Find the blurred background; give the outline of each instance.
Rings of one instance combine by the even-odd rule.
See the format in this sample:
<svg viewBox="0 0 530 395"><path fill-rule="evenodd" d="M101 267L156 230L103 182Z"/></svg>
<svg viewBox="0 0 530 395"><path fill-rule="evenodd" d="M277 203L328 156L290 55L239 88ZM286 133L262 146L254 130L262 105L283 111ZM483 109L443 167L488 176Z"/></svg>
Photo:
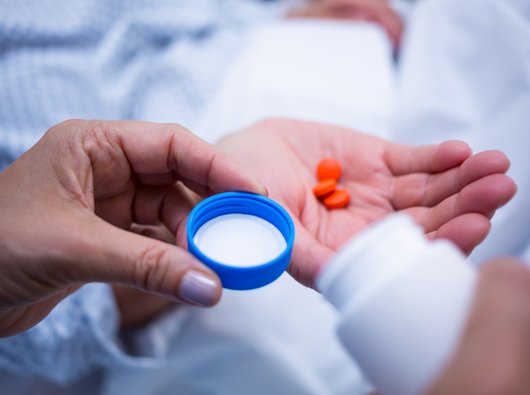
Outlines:
<svg viewBox="0 0 530 395"><path fill-rule="evenodd" d="M211 143L264 118L287 117L339 125L403 143L422 144L457 138L468 142L474 150L501 149L513 163L509 174L519 186L517 197L495 215L491 234L469 259L477 263L499 255L530 256L529 162L530 134L530 3L524 0L311 0L133 0L129 1L109 0L25 0L0 3L0 170L32 146L48 128L68 118L107 119L132 119L180 123ZM368 394L372 388L335 338L336 312L319 294L298 284L286 274L268 287L246 292L225 291L221 304L208 310L180 306L166 309L138 328L120 330L118 307L110 290L102 284L88 285L60 305L45 321L14 342L30 342L44 351L34 360L0 351L1 394L345 394ZM90 336L102 349L76 347Z"/></svg>

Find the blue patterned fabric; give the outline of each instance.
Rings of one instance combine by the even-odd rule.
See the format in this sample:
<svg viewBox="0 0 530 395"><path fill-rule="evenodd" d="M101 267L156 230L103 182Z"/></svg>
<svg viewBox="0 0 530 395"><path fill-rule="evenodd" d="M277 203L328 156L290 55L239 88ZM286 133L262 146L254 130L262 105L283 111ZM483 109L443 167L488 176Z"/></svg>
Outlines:
<svg viewBox="0 0 530 395"><path fill-rule="evenodd" d="M0 171L37 141L48 128L68 118L101 119L137 119L165 122L177 122L192 128L243 41L244 31L248 26L275 17L280 11L276 3L253 0L18 0L0 2ZM153 364L153 359L127 356L117 337L119 321L111 289L104 285L88 285L61 303L50 316L34 328L18 336L0 340L0 372L47 378L57 382L72 381L98 368L127 364Z"/></svg>
<svg viewBox="0 0 530 395"><path fill-rule="evenodd" d="M249 25L272 16L277 10L273 3L248 0L84 0L20 0L0 2L0 170L26 150L50 127L68 118L101 119L139 119L164 122L178 122L191 127L208 99L214 92L222 76L242 41L242 31Z"/></svg>
<svg viewBox="0 0 530 395"><path fill-rule="evenodd" d="M117 334L119 330L119 319L113 299L111 288L102 284L93 284L85 287L57 306L51 315L41 323L23 334L9 338L0 340L0 367L7 372L29 377L45 377L60 384L89 373L94 368L118 366L124 364L130 364L150 366L156 363L154 359L129 357L121 347Z"/></svg>

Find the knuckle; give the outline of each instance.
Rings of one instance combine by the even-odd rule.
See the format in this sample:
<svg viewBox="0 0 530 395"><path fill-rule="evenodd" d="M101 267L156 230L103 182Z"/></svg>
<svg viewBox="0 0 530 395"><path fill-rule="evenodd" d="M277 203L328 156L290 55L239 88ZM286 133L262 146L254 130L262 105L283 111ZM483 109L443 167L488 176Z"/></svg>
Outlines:
<svg viewBox="0 0 530 395"><path fill-rule="evenodd" d="M175 123L166 123L165 125L167 126L168 130L169 131L174 134L179 134L183 133L188 134L192 134L187 128L179 124Z"/></svg>
<svg viewBox="0 0 530 395"><path fill-rule="evenodd" d="M101 142L107 140L107 136L110 129L108 123L104 121L86 121L85 125L83 125L83 133L84 141L86 146L90 146L91 144L95 144L100 145Z"/></svg>
<svg viewBox="0 0 530 395"><path fill-rule="evenodd" d="M109 159L113 161L120 158L123 150L119 134L120 123L113 123L109 121L94 120L92 121L87 121L80 132L82 133L82 146L86 153L92 158L96 157Z"/></svg>
<svg viewBox="0 0 530 395"><path fill-rule="evenodd" d="M111 121L93 120L70 119L62 122L54 126L47 131L45 137L56 143L63 144L72 147L79 147L79 143L88 153L95 149L100 149L105 146L109 145L112 128L111 127Z"/></svg>
<svg viewBox="0 0 530 395"><path fill-rule="evenodd" d="M46 132L45 137L54 140L67 140L73 135L83 128L83 124L87 122L79 119L70 119L62 122L52 127Z"/></svg>
<svg viewBox="0 0 530 395"><path fill-rule="evenodd" d="M168 272L170 267L169 246L165 246L162 244L153 244L145 249L136 260L133 275L133 283L137 286L148 291L162 290L165 286L170 275Z"/></svg>
<svg viewBox="0 0 530 395"><path fill-rule="evenodd" d="M165 137L169 138L168 145L168 149L170 153L178 143L181 146L186 144L191 145L193 141L202 140L185 127L179 124L173 123L166 123L161 131L164 136Z"/></svg>

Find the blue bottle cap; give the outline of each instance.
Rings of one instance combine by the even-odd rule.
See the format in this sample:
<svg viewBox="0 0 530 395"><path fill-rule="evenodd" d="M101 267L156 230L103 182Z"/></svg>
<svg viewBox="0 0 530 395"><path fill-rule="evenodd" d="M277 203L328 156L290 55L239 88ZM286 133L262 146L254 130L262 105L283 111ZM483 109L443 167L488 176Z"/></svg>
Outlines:
<svg viewBox="0 0 530 395"><path fill-rule="evenodd" d="M189 252L216 272L219 276L224 288L242 290L258 288L274 281L285 271L289 264L293 247L295 231L293 221L284 208L271 199L260 195L242 192L228 192L218 194L206 199L197 205L191 212L187 221L187 239ZM241 214L256 217L258 221L266 225L265 229L277 234L285 240L285 244L282 243L283 250L263 262L243 266L224 261L220 261L211 256L206 255L199 247L196 242L196 236L203 225L227 218L233 214ZM252 246L240 245L235 248L252 248ZM228 245L226 248L234 248Z"/></svg>

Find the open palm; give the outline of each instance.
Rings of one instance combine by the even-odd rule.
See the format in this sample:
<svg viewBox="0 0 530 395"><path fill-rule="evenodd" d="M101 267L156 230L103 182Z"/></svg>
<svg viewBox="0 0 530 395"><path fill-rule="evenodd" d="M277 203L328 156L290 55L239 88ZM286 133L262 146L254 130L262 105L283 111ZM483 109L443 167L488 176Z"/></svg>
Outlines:
<svg viewBox="0 0 530 395"><path fill-rule="evenodd" d="M230 154L234 156L257 178L268 188L270 196L290 211L296 224L297 234L290 271L293 276L306 285L312 286L317 273L334 252L351 237L372 223L394 212L405 212L412 216L423 227L430 238L449 238L465 252L470 252L486 235L490 227L489 219L496 209L508 201L515 192L515 184L504 174L509 166L508 158L496 150L473 155L465 143L454 141L432 146L415 147L401 145L339 127L291 120L273 120L263 122L243 132L225 138L219 145ZM333 157L342 164L343 174L339 184L350 192L351 202L345 209L328 210L312 195L312 187L316 183L315 170L317 164L323 157Z"/></svg>

